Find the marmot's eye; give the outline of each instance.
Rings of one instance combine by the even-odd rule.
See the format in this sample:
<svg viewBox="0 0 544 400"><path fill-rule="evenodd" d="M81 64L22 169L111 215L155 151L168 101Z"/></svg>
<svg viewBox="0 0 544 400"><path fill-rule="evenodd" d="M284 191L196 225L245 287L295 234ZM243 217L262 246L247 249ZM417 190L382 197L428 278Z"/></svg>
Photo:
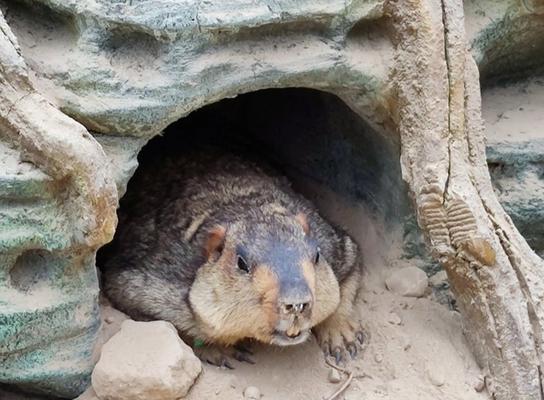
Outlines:
<svg viewBox="0 0 544 400"><path fill-rule="evenodd" d="M237 264L238 268L248 273L250 269L248 264L244 258L242 256L238 255Z"/></svg>
<svg viewBox="0 0 544 400"><path fill-rule="evenodd" d="M321 248L317 247L315 258L314 260L314 264L318 264L320 259L320 249Z"/></svg>

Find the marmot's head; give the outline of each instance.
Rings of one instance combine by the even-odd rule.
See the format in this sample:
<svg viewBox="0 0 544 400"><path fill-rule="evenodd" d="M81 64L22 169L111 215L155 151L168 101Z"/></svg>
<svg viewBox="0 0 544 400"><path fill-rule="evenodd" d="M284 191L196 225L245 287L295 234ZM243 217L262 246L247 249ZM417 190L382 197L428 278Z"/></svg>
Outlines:
<svg viewBox="0 0 544 400"><path fill-rule="evenodd" d="M302 214L294 215L283 212L264 213L258 212L253 216L250 211L244 220L218 224L207 230L204 251L207 261L199 270L190 292L190 301L200 328L210 340L225 344L232 344L244 338L252 338L267 343L285 346L304 342L309 336L311 327L322 321L335 310L339 302L339 286L332 270L311 233L306 217Z"/></svg>

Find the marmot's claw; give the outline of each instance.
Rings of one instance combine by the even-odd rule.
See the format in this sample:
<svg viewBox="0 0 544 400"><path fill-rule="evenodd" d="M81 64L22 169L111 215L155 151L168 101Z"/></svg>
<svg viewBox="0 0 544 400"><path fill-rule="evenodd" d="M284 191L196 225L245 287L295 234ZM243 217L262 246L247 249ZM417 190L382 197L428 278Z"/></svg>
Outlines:
<svg viewBox="0 0 544 400"><path fill-rule="evenodd" d="M359 352L359 342L362 346L364 340L364 336L359 324L354 324L349 321L342 321L337 320L326 321L315 328L314 327L318 342L323 350L325 357L332 356L337 364L347 361L348 352L353 360Z"/></svg>
<svg viewBox="0 0 544 400"><path fill-rule="evenodd" d="M240 343L234 346L235 349L243 353L247 353L249 355L253 355L253 353L248 346Z"/></svg>
<svg viewBox="0 0 544 400"><path fill-rule="evenodd" d="M253 354L248 348L242 345L237 345L233 347L223 347L215 345L206 345L194 349L195 354L204 362L218 367L222 367L230 369L234 369L231 358L241 362L246 362L251 364L255 364L255 361L249 356Z"/></svg>
<svg viewBox="0 0 544 400"><path fill-rule="evenodd" d="M238 361L242 362L246 362L250 364L255 364L255 362L250 356L252 353L248 351L241 351L237 349L234 353L233 357Z"/></svg>
<svg viewBox="0 0 544 400"><path fill-rule="evenodd" d="M356 333L356 337L360 344L363 344L364 343L364 339L365 339L363 331L359 331L357 332Z"/></svg>
<svg viewBox="0 0 544 400"><path fill-rule="evenodd" d="M352 359L354 359L357 355L358 351L357 349L357 345L354 343L350 343L346 345L346 347Z"/></svg>
<svg viewBox="0 0 544 400"><path fill-rule="evenodd" d="M230 349L217 346L213 345L205 345L194 349L195 354L199 357L201 361L219 367L224 367L230 369L234 369L229 359L230 353Z"/></svg>
<svg viewBox="0 0 544 400"><path fill-rule="evenodd" d="M253 353L247 345L243 343L239 343L233 346L233 358L234 358L238 361L242 362L246 362L250 364L255 364L255 362L250 356L254 355L253 354Z"/></svg>
<svg viewBox="0 0 544 400"><path fill-rule="evenodd" d="M336 347L334 351L334 358L337 365L343 360L343 351L340 347Z"/></svg>

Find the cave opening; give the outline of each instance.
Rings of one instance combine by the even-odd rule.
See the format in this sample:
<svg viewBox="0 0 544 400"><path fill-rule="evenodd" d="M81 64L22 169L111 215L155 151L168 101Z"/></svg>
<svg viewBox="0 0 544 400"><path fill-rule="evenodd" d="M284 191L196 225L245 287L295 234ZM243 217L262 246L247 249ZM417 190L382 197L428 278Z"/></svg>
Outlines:
<svg viewBox="0 0 544 400"><path fill-rule="evenodd" d="M161 160L185 156L196 149L218 148L273 167L290 180L295 190L301 193L318 207L323 217L346 230L361 247L366 268L379 267L393 259L421 257L424 247L419 237L400 169L400 141L396 133L374 128L334 94L306 88L267 89L249 93L208 105L171 124L161 135L153 138L143 147L138 157L139 165L135 176L150 168L155 170L156 176L160 179ZM99 251L97 265L102 265L111 254L116 241ZM128 183L127 193L147 189L139 186L136 178ZM120 207L130 207L124 197L120 202Z"/></svg>

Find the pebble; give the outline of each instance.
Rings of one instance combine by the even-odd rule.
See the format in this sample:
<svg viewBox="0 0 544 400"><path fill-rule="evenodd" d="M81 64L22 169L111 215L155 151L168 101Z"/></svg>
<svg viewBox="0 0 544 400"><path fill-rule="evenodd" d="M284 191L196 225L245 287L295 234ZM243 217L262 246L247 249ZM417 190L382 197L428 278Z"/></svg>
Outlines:
<svg viewBox="0 0 544 400"><path fill-rule="evenodd" d="M428 284L428 278L424 271L414 266L410 266L392 272L387 278L385 282L387 289L402 296L409 297L421 297L425 295Z"/></svg>
<svg viewBox="0 0 544 400"><path fill-rule="evenodd" d="M377 353L374 355L374 359L377 363L381 363L383 360L383 355L381 353Z"/></svg>
<svg viewBox="0 0 544 400"><path fill-rule="evenodd" d="M485 379L482 375L478 375L474 380L473 385L474 390L479 393L480 392L482 392L485 388Z"/></svg>
<svg viewBox="0 0 544 400"><path fill-rule="evenodd" d="M231 375L228 380L228 385L233 389L237 388L238 384L238 380L236 376L235 375Z"/></svg>
<svg viewBox="0 0 544 400"><path fill-rule="evenodd" d="M443 386L445 382L445 376L443 371L442 368L435 366L430 365L427 367L427 371L430 382L434 385L438 387Z"/></svg>
<svg viewBox="0 0 544 400"><path fill-rule="evenodd" d="M107 317L103 320L108 324L111 324L116 321L115 320L113 317Z"/></svg>
<svg viewBox="0 0 544 400"><path fill-rule="evenodd" d="M342 381L339 371L333 368L329 370L328 378L329 382L334 383L338 383Z"/></svg>
<svg viewBox="0 0 544 400"><path fill-rule="evenodd" d="M248 386L244 391L244 399L247 400L258 400L261 398L261 394L259 389L257 387L253 386Z"/></svg>
<svg viewBox="0 0 544 400"><path fill-rule="evenodd" d="M390 324L397 325L402 325L402 319L398 314L394 312L390 312L387 320Z"/></svg>
<svg viewBox="0 0 544 400"><path fill-rule="evenodd" d="M408 351L412 346L410 338L406 336L402 336L400 340L401 346L404 351Z"/></svg>

